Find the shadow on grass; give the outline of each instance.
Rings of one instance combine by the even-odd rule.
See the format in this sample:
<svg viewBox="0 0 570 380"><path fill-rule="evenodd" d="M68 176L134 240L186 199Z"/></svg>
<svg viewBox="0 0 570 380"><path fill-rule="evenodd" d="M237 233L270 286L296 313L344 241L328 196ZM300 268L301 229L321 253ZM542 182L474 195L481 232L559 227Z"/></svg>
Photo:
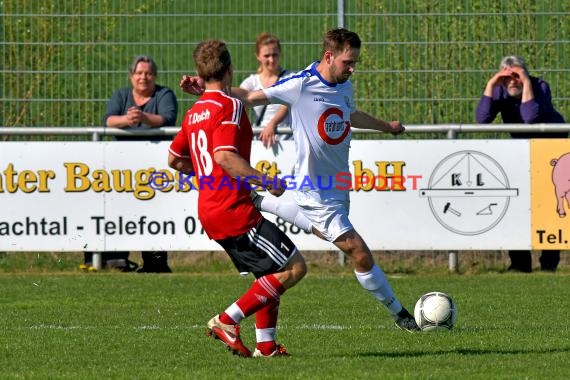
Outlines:
<svg viewBox="0 0 570 380"><path fill-rule="evenodd" d="M413 357L424 357L444 355L454 354L465 355L476 355L476 356L488 354L512 355L523 354L545 354L566 353L570 353L570 347L563 347L565 348L521 349L502 350L492 349L461 349L463 348L445 350L429 351L396 352L372 352L356 353L352 356L361 357L383 357L390 358Z"/></svg>

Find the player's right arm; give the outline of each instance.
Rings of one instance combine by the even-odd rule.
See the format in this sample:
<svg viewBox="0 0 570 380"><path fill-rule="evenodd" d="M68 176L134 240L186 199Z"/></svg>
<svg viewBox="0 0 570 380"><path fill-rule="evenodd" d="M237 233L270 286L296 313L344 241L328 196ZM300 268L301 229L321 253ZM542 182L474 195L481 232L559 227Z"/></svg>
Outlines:
<svg viewBox="0 0 570 380"><path fill-rule="evenodd" d="M231 96L235 97L241 100L246 108L250 108L256 106L269 104L270 103L265 93L261 90L250 91L240 87L231 87Z"/></svg>
<svg viewBox="0 0 570 380"><path fill-rule="evenodd" d="M203 93L205 85L203 80L197 76L193 76L183 75L179 84L182 91L191 94L200 96Z"/></svg>
<svg viewBox="0 0 570 380"><path fill-rule="evenodd" d="M235 97L241 100L246 108L250 108L256 106L270 104L268 99L262 90L251 91L238 87L231 87L231 96ZM197 76L190 76L184 75L181 80L179 85L183 92L195 95L201 95L204 90L204 81Z"/></svg>
<svg viewBox="0 0 570 380"><path fill-rule="evenodd" d="M189 175L195 172L190 156L190 152L188 140L185 127L186 121L186 116L185 119L180 130L174 138L169 148L168 165L172 168L187 175Z"/></svg>
<svg viewBox="0 0 570 380"><path fill-rule="evenodd" d="M172 168L187 175L194 173L192 162L189 158L183 157L178 157L169 152L168 165Z"/></svg>
<svg viewBox="0 0 570 380"><path fill-rule="evenodd" d="M214 153L214 159L221 168L233 178L247 178L247 182L252 185L264 187L273 195L278 196L282 195L284 191L281 181L277 178L272 178L250 166L248 162L235 151L221 150Z"/></svg>

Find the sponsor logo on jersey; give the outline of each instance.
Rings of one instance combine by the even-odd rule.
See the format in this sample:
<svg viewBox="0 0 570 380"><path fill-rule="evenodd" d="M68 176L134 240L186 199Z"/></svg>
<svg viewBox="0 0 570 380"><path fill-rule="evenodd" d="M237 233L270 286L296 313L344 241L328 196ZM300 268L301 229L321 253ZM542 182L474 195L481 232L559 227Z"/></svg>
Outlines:
<svg viewBox="0 0 570 380"><path fill-rule="evenodd" d="M318 132L323 141L331 145L337 145L344 141L350 131L350 122L343 119L343 111L337 108L328 108L321 116L318 121Z"/></svg>

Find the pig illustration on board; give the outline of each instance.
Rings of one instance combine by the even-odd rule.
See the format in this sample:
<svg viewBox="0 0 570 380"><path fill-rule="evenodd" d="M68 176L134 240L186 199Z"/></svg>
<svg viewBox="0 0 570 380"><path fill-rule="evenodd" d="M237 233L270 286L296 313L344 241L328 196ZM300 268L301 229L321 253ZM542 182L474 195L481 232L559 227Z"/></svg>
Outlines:
<svg viewBox="0 0 570 380"><path fill-rule="evenodd" d="M555 192L557 200L557 213L562 218L566 216L566 213L564 201L566 200L568 206L570 207L570 153L566 153L557 159L552 159L549 163L553 166L552 173L552 180L555 188Z"/></svg>

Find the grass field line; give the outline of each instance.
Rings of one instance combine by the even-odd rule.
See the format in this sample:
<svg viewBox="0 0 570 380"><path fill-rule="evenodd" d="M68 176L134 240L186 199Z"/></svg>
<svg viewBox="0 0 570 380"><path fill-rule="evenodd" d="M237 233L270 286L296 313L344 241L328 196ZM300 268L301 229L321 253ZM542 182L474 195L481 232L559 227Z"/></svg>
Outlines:
<svg viewBox="0 0 570 380"><path fill-rule="evenodd" d="M71 326L51 324L39 324L25 327L16 327L2 326L0 330L100 330L119 329L124 330L125 326L107 326L103 327L99 326L94 326L72 325ZM306 330L334 330L338 331L343 330L351 330L356 328L361 329L370 329L370 326L359 326L332 324L304 324L297 326L280 325L279 329ZM206 323L202 324L196 324L183 327L179 326L168 326L168 327L157 325L145 325L130 327L135 330L185 330L206 329ZM386 327L380 326L375 326L374 329L383 329Z"/></svg>
<svg viewBox="0 0 570 380"><path fill-rule="evenodd" d="M298 326L279 325L279 330L330 331L368 330L388 330L396 327L390 325L389 327L378 325L374 326L364 325L358 326L350 325L328 324L302 324ZM24 327L17 327L1 326L0 330L8 331L19 330L37 330L88 331L125 330L125 326L89 326L75 325L69 326L49 324L41 324ZM178 326L171 326L149 325L134 326L126 329L137 331L176 331L199 330L206 330L206 324L196 324L184 327ZM459 326L454 328L453 332L472 333L476 333L482 330L495 330L491 326L484 329L477 327L463 327Z"/></svg>

